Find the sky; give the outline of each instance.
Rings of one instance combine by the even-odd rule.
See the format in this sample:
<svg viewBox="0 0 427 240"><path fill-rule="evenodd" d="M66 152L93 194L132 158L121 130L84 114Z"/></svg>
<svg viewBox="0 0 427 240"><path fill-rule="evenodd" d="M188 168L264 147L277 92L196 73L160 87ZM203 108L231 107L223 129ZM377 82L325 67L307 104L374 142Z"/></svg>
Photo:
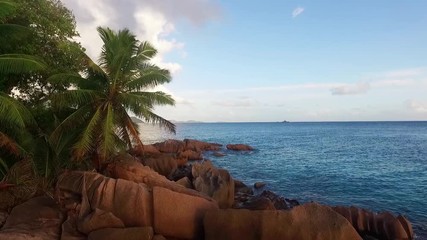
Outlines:
<svg viewBox="0 0 427 240"><path fill-rule="evenodd" d="M181 121L193 120L211 122L319 121L378 121L427 120L427 0L363 0L353 1L331 0L272 0L268 1L238 0L63 0L64 4L74 13L80 35L78 39L93 59L97 59L101 49L102 43L96 32L96 26L107 26L114 29L128 28L137 35L138 39L151 42L160 52L153 62L171 71L173 78L172 83L156 88L172 95L176 101L175 107L157 107L154 111L167 119Z"/></svg>

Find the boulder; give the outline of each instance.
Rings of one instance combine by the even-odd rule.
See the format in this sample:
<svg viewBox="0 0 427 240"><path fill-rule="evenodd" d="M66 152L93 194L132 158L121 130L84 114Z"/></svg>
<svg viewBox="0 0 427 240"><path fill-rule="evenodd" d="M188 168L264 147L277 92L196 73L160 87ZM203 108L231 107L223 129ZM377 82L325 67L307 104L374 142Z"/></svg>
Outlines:
<svg viewBox="0 0 427 240"><path fill-rule="evenodd" d="M413 239L414 236L412 226L408 220L404 217L400 215L396 217L392 214L388 212L376 213L361 208L353 207L348 207L338 206L331 208L335 211L345 217L362 236L366 234L382 239Z"/></svg>
<svg viewBox="0 0 427 240"><path fill-rule="evenodd" d="M106 228L98 230L91 232L88 236L88 240L106 240L104 239L113 240L124 240L122 239L131 240L150 240L152 239L154 235L152 227L134 227L130 228Z"/></svg>
<svg viewBox="0 0 427 240"><path fill-rule="evenodd" d="M214 143L210 143L196 140L192 139L184 139L185 146L185 150L191 150L196 152L207 151L219 151L222 145L220 144Z"/></svg>
<svg viewBox="0 0 427 240"><path fill-rule="evenodd" d="M222 157L226 156L226 154L221 152L214 152L212 155L216 157Z"/></svg>
<svg viewBox="0 0 427 240"><path fill-rule="evenodd" d="M235 189L244 188L242 187L247 187L247 185L241 181L240 180L234 179Z"/></svg>
<svg viewBox="0 0 427 240"><path fill-rule="evenodd" d="M213 201L209 201L203 198L188 195L176 192L160 187L153 187L154 217L154 231L158 234L168 237L172 237L182 239L200 239L203 235L203 218L206 211L213 210L217 210L218 208L217 204Z"/></svg>
<svg viewBox="0 0 427 240"><path fill-rule="evenodd" d="M192 165L184 165L186 166L181 166L177 168L173 174L172 174L170 179L174 181L178 181L180 179L184 177L189 177L187 178L192 179Z"/></svg>
<svg viewBox="0 0 427 240"><path fill-rule="evenodd" d="M144 165L149 167L158 173L166 177L169 177L178 167L178 163L177 159L173 156L169 154L160 154L154 157L145 158L141 161Z"/></svg>
<svg viewBox="0 0 427 240"><path fill-rule="evenodd" d="M86 216L83 220L78 222L77 227L78 230L83 233L88 234L93 231L105 228L124 228L125 226L122 220L121 220L115 216L111 212L107 212L103 210L96 208L93 212Z"/></svg>
<svg viewBox="0 0 427 240"><path fill-rule="evenodd" d="M191 180L187 177L184 177L182 178L176 182L178 184L183 186L187 188L193 188Z"/></svg>
<svg viewBox="0 0 427 240"><path fill-rule="evenodd" d="M282 197L271 191L265 190L260 194L260 197L264 197L270 199L274 205L276 209L285 210L293 207L299 205L298 201L294 200L292 200Z"/></svg>
<svg viewBox="0 0 427 240"><path fill-rule="evenodd" d="M276 207L275 209L274 205L270 199L263 197L262 197L256 196L258 197L253 197L246 201L239 205L241 206L236 206L236 207L241 209L258 210L276 210Z"/></svg>
<svg viewBox="0 0 427 240"><path fill-rule="evenodd" d="M153 238L153 240L167 240L164 236L160 235L155 235Z"/></svg>
<svg viewBox="0 0 427 240"><path fill-rule="evenodd" d="M199 151L190 150L186 150L184 151L179 153L178 156L178 157L182 158L186 158L191 161L194 160L202 160L203 158L202 153Z"/></svg>
<svg viewBox="0 0 427 240"><path fill-rule="evenodd" d="M220 239L225 240L234 239L257 240L268 240L272 239L291 240L314 240L332 239L335 240L362 240L356 231L346 219L328 207L313 203L294 207L291 211L253 211L241 209L233 209L210 211L206 213L204 219L205 239L208 240Z"/></svg>
<svg viewBox="0 0 427 240"><path fill-rule="evenodd" d="M143 145L143 147L142 148L138 146L132 149L129 153L132 155L139 157L144 157L148 156L157 155L161 153L156 147L151 144L147 145Z"/></svg>
<svg viewBox="0 0 427 240"><path fill-rule="evenodd" d="M62 207L68 210L65 205L67 199L71 200L78 196L80 206L79 209L79 221L83 220L85 217L97 208L106 212L110 212L122 221L126 227L132 227L136 226L141 227L148 226L152 226L152 194L146 185L120 179L112 179L96 173L90 172L85 172L75 171L73 172L66 172L59 176L57 184L57 190Z"/></svg>
<svg viewBox="0 0 427 240"><path fill-rule="evenodd" d="M228 144L227 146L226 144L226 148L229 150L240 151L250 151L254 150L253 147L249 146L250 145L240 144Z"/></svg>
<svg viewBox="0 0 427 240"><path fill-rule="evenodd" d="M254 188L257 189L264 188L262 187L266 186L266 183L262 182L257 182L254 184Z"/></svg>
<svg viewBox="0 0 427 240"><path fill-rule="evenodd" d="M26 239L41 240L47 240L51 239L54 240L59 239L61 231L61 225L63 220L63 216L60 211L59 207L52 198L43 196L44 197L39 197L33 198L13 208L10 214L0 232L0 239L5 240L22 240Z"/></svg>
<svg viewBox="0 0 427 240"><path fill-rule="evenodd" d="M118 179L123 179L131 181L138 183L143 183L151 188L155 186L163 187L174 191L183 193L204 198L208 200L212 200L210 197L191 189L186 188L180 185L173 181L171 181L151 169L132 159L123 159L120 161L114 162L109 164L107 168L107 175Z"/></svg>
<svg viewBox="0 0 427 240"><path fill-rule="evenodd" d="M153 144L153 146L163 153L178 153L184 151L186 145L183 141L171 139L170 139L163 142Z"/></svg>
<svg viewBox="0 0 427 240"><path fill-rule="evenodd" d="M192 170L193 180L193 185L196 190L205 194L211 197L216 200L221 208L229 208L233 205L234 201L234 181L228 171L224 169L218 169L214 167L210 161L204 161L203 163L199 163L193 164Z"/></svg>
<svg viewBox="0 0 427 240"><path fill-rule="evenodd" d="M77 230L77 220L78 216L75 214L69 214L68 218L67 219L62 225L61 238L59 239L64 240L86 240L87 238L88 237Z"/></svg>

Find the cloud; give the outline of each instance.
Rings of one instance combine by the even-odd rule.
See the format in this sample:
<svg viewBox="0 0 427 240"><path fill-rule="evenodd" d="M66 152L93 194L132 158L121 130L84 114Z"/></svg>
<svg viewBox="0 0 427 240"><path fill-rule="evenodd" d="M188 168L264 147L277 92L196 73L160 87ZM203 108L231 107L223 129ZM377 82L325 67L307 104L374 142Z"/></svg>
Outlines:
<svg viewBox="0 0 427 240"><path fill-rule="evenodd" d="M370 84L366 82L358 82L360 83L351 84L347 84L337 87L331 88L330 90L333 96L334 95L353 95L365 93L370 89Z"/></svg>
<svg viewBox="0 0 427 240"><path fill-rule="evenodd" d="M174 74L181 70L182 66L177 62L170 62L165 60L165 56L171 52L176 51L183 56L187 54L184 50L185 44L174 38L173 35L176 31L175 27L177 22L183 20L188 22L196 26L200 26L210 21L217 19L221 17L221 7L213 0L180 0L178 4L175 0L122 0L119 5L116 0L63 0L64 4L73 11L77 22L77 28L81 37L79 40L92 58L96 59L99 55L102 44L95 27L102 26L107 26L115 29L128 28L137 35L137 39L150 41L158 50L158 56L152 61L160 66L168 69Z"/></svg>
<svg viewBox="0 0 427 240"><path fill-rule="evenodd" d="M418 113L427 113L427 103L418 101L416 100L407 100L405 103L408 108Z"/></svg>
<svg viewBox="0 0 427 240"><path fill-rule="evenodd" d="M305 9L301 7L299 7L295 8L292 12L292 18L295 18L304 12Z"/></svg>
<svg viewBox="0 0 427 240"><path fill-rule="evenodd" d="M151 91L161 91L172 96L172 97L175 101L176 104L182 105L193 106L193 101L190 100L183 97L179 96L178 95L174 93L166 87L162 85L158 86L157 86Z"/></svg>

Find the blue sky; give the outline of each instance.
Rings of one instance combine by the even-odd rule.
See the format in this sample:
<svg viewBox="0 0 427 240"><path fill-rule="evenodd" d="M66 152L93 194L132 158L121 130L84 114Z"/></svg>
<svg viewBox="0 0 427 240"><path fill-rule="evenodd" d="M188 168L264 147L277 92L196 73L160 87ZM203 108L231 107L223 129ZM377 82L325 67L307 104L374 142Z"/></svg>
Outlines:
<svg viewBox="0 0 427 240"><path fill-rule="evenodd" d="M114 0L108 0L100 4L95 0L64 0L65 4L75 12L82 43L93 57L97 55L101 44L94 29L98 25L109 26L117 29L126 27L134 31L141 40L149 40L159 48L159 57L153 61L173 71L173 83L158 88L173 95L177 101L176 107L160 107L155 110L165 118L177 120L221 121L324 121L391 120L427 120L427 13L427 0L360 0L356 1L318 0L247 1L239 0L220 1L198 0L182 0L178 3L173 0L125 0L119 7Z"/></svg>

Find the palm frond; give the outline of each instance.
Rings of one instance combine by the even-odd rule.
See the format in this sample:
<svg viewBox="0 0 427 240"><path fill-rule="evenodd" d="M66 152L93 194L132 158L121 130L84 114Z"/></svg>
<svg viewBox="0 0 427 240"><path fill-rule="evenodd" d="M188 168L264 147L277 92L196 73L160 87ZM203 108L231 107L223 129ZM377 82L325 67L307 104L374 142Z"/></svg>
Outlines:
<svg viewBox="0 0 427 240"><path fill-rule="evenodd" d="M138 57L142 57L142 60L148 60L152 58L157 54L157 50L148 42L147 41L143 41L139 46L137 54Z"/></svg>
<svg viewBox="0 0 427 240"><path fill-rule="evenodd" d="M172 96L161 91L158 91L154 92L134 92L120 93L119 96L125 106L132 110L133 109L140 107L147 107L151 108L155 105L174 105L175 101L172 97Z"/></svg>
<svg viewBox="0 0 427 240"><path fill-rule="evenodd" d="M92 104L89 103L79 108L60 123L51 134L49 138L49 142L60 142L63 135L69 135L69 132L74 130L76 127L81 125L86 122L92 109Z"/></svg>
<svg viewBox="0 0 427 240"><path fill-rule="evenodd" d="M102 109L99 107L93 115L87 126L84 131L83 131L79 140L74 146L73 149L74 147L73 153L76 158L76 159L80 160L81 159L86 155L94 148L96 137L99 132L98 133L99 128L99 124L102 119L101 120L102 113Z"/></svg>
<svg viewBox="0 0 427 240"><path fill-rule="evenodd" d="M28 72L42 70L46 68L46 65L41 59L34 56L27 55L21 54L2 54L4 55L0 55L0 73L8 74L13 73L26 73Z"/></svg>
<svg viewBox="0 0 427 240"><path fill-rule="evenodd" d="M35 121L31 113L23 104L9 96L5 94L0 92L0 123L3 125L10 125L14 126L18 128L24 128L28 125L35 125Z"/></svg>
<svg viewBox="0 0 427 240"><path fill-rule="evenodd" d="M52 83L67 84L73 84L78 85L82 83L83 81L87 81L87 79L81 77L79 74L75 73L58 73L60 74L55 74L49 77L47 80Z"/></svg>
<svg viewBox="0 0 427 240"><path fill-rule="evenodd" d="M107 159L107 158L115 149L116 148L115 143L115 135L114 130L115 132L114 121L113 122L114 117L113 108L111 104L107 104L107 106L102 106L106 108L106 113L104 117L104 120L101 133L102 139L100 143L100 155L102 159Z"/></svg>
<svg viewBox="0 0 427 240"><path fill-rule="evenodd" d="M165 69L161 69L155 66L151 66L144 69L139 73L139 77L136 78L126 83L125 88L132 91L138 91L156 87L156 86L171 82L171 76L169 71Z"/></svg>
<svg viewBox="0 0 427 240"><path fill-rule="evenodd" d="M0 24L0 36L7 36L8 40L8 41L12 41L21 39L28 35L29 35L30 31L27 27L15 24ZM1 9L1 5L0 7Z"/></svg>
<svg viewBox="0 0 427 240"><path fill-rule="evenodd" d="M139 116L137 117L143 118L148 122L157 124L162 127L166 129L175 134L176 132L176 125L171 122L165 119L149 110L145 110L136 115Z"/></svg>
<svg viewBox="0 0 427 240"><path fill-rule="evenodd" d="M1 0L0 3L0 18L4 17L10 14L17 8L16 4L10 1Z"/></svg>
<svg viewBox="0 0 427 240"><path fill-rule="evenodd" d="M99 91L86 89L77 89L73 90L68 90L64 92L52 95L51 99L55 105L61 108L66 107L74 107L78 106L85 105L88 103L93 103L98 100L102 99L102 97Z"/></svg>

